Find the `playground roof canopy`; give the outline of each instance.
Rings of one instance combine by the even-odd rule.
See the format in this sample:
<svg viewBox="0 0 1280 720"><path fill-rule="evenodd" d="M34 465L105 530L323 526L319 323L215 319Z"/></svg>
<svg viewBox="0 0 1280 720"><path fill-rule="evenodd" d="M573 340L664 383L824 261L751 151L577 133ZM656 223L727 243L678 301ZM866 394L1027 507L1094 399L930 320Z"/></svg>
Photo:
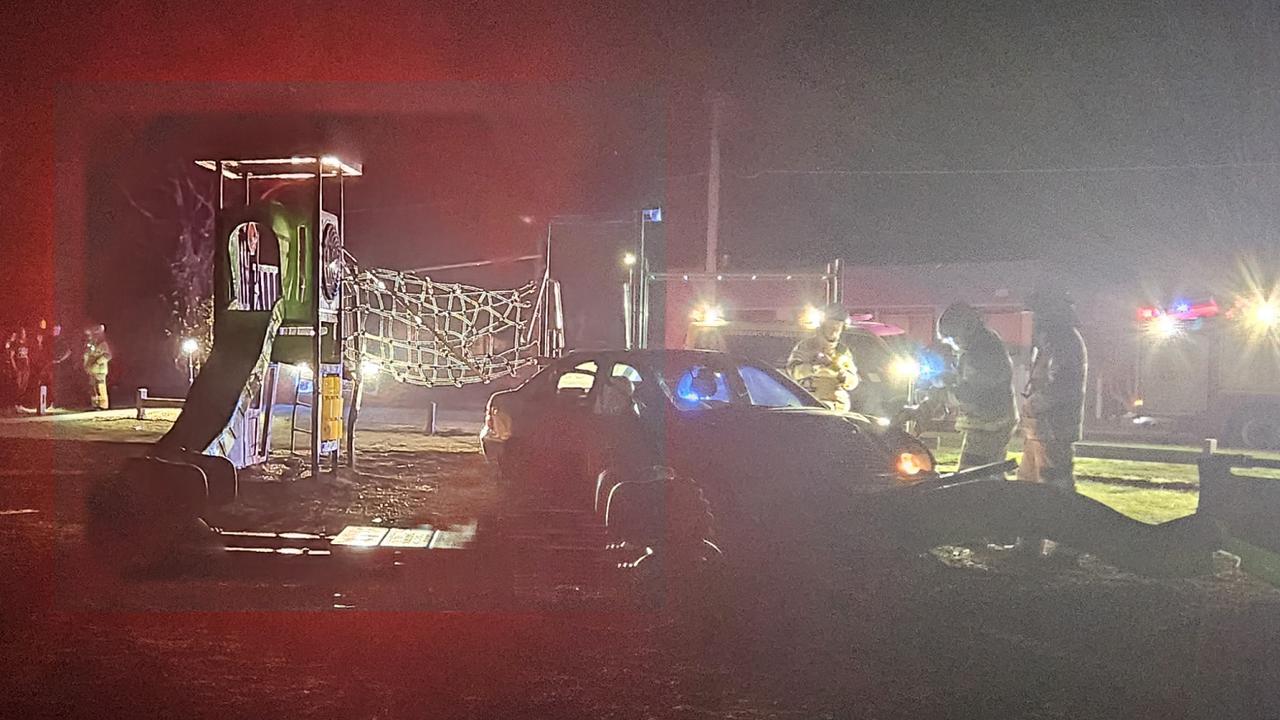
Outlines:
<svg viewBox="0 0 1280 720"><path fill-rule="evenodd" d="M294 156L285 158L196 160L196 165L214 172L218 171L220 163L223 176L232 180L251 179L307 179L316 177L315 166L322 164L324 168L322 172L323 177L357 177L363 174L362 164L349 162L332 155L325 155L318 158L314 156Z"/></svg>

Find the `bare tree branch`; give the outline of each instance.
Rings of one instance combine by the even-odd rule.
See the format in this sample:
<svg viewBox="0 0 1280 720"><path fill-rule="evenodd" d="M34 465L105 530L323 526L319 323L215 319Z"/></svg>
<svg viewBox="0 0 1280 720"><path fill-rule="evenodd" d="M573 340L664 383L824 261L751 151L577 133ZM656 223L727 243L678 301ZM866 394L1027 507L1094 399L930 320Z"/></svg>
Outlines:
<svg viewBox="0 0 1280 720"><path fill-rule="evenodd" d="M151 233L144 233L142 240L147 241L148 252L154 252L157 245L162 246L169 276L167 286L160 291L170 308L170 321L165 334L175 338L197 338L206 349L210 346L212 328L213 246L215 211L208 189L192 178L190 168L174 166L172 173L151 190L157 201L150 208L142 204L126 188L120 187L131 206L158 228ZM176 344L173 349L175 361L185 367L185 360Z"/></svg>
<svg viewBox="0 0 1280 720"><path fill-rule="evenodd" d="M119 186L121 191L132 207L149 220L153 222L161 222L161 219L137 202L127 188Z"/></svg>

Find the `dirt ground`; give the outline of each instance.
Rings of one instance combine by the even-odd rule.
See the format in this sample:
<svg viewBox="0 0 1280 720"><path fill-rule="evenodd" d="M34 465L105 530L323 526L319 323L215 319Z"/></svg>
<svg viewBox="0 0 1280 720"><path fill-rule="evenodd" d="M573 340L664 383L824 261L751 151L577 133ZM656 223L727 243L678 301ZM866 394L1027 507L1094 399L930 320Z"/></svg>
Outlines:
<svg viewBox="0 0 1280 720"><path fill-rule="evenodd" d="M424 591L412 577L301 579L262 575L136 579L108 586L85 546L83 500L88 484L146 445L9 433L0 442L0 649L1 687L7 717L594 718L1280 718L1280 594L1221 564L1216 575L1194 580L1156 581L1123 574L1087 557L1073 565L1026 564L999 552L947 550L853 586L829 616L796 620L675 615L670 611L611 611L573 601L522 611L390 611L360 604L371 583L404 600ZM358 468L333 477L303 478L299 462L287 456L243 476L240 500L209 519L223 528L333 532L348 524L451 525L492 509L502 496L469 435L432 438L392 428L363 434Z"/></svg>

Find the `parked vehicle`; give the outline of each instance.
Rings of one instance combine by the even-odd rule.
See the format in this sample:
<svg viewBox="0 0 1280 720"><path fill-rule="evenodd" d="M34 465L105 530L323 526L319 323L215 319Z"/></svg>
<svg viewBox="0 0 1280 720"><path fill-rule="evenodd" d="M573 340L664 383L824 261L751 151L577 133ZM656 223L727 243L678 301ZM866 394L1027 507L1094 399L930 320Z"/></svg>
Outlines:
<svg viewBox="0 0 1280 720"><path fill-rule="evenodd" d="M666 504L675 496L689 498L694 516L714 518L714 529L705 533L737 551L759 552L759 543L782 527L822 533L829 529L850 530L843 513L858 508L859 497L935 478L933 455L914 437L860 415L831 411L769 365L720 352L677 350L601 352L576 351L555 362L517 389L495 393L488 403L481 438L484 452L512 487L549 492L562 506L596 509L616 526L625 517L633 529L639 516L660 524L681 513ZM652 479L655 467L693 487L674 494L670 485L651 483L649 491L618 494L613 487L622 481Z"/></svg>
<svg viewBox="0 0 1280 720"><path fill-rule="evenodd" d="M1260 295L1238 297L1224 307L1211 298L1199 302L1175 301L1169 308L1147 307L1139 309L1138 323L1141 336L1138 381L1139 399L1134 410L1141 417L1173 419L1192 427L1204 436L1212 436L1251 449L1280 450L1280 298Z"/></svg>

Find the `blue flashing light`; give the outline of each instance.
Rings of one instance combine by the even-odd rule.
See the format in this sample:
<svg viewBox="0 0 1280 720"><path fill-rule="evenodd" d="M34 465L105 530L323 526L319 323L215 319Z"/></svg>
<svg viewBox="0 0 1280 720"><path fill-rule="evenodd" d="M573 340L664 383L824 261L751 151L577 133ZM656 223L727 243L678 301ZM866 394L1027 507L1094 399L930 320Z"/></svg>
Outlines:
<svg viewBox="0 0 1280 720"><path fill-rule="evenodd" d="M703 368L703 372L711 372L717 379L715 390L707 394L700 393L695 386L693 369L684 373L676 384L674 391L675 399L679 402L696 405L702 402L715 400L729 402L727 383L718 374Z"/></svg>
<svg viewBox="0 0 1280 720"><path fill-rule="evenodd" d="M927 380L939 377L945 372L945 364L943 360L939 355L927 351L923 351L918 355L916 359L919 364L920 370L919 379L923 380Z"/></svg>
<svg viewBox="0 0 1280 720"><path fill-rule="evenodd" d="M1190 303L1185 301L1177 301L1174 305L1174 309L1175 313L1180 314L1184 314L1189 312L1191 308Z"/></svg>

